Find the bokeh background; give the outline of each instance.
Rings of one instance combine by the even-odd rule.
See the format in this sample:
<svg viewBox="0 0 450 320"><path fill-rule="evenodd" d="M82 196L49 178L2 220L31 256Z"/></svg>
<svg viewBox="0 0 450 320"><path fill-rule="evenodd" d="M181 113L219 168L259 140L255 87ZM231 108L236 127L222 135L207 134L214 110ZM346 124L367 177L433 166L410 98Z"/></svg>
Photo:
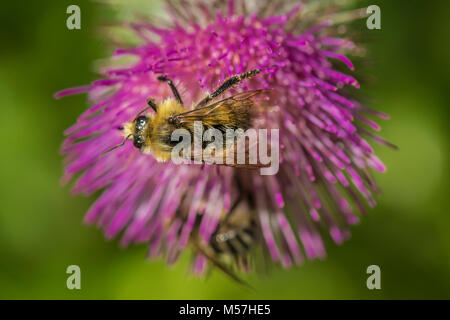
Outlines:
<svg viewBox="0 0 450 320"><path fill-rule="evenodd" d="M359 74L370 79L362 85L361 94L368 98L369 105L390 114L392 120L383 122L383 136L400 146L398 151L376 146L378 154L388 166L388 173L376 175L384 193L378 199L378 205L359 225L352 228L353 237L340 247L329 241L327 260L308 262L304 265L287 270L274 267L268 275L251 275L247 279L256 290L246 290L216 271L202 280L188 274L189 255L184 256L175 266L169 267L162 261L145 260L146 246L120 250L115 241L107 242L97 228L85 226L81 219L94 199L70 196L70 188L61 186L62 159L58 152L63 138L62 133L87 106L86 95L81 95L54 101L52 93L64 88L88 83L96 78L93 62L110 54L112 50L98 31L102 23L119 15L99 2L73 0L47 1L3 1L0 7L0 140L0 298L59 299L297 299L359 299L450 298L450 240L448 131L450 90L449 1L398 0L394 1L361 1L359 5L380 4L382 11L382 31L367 31L364 19L356 23L370 52L370 64L356 65ZM66 28L66 7L77 3L81 8L82 30L71 31ZM66 287L66 267L72 264L81 266L82 289L70 291ZM366 289L366 267L374 263L381 267L381 290ZM158 14L156 1L134 0L121 13L121 17L129 15L133 8Z"/></svg>

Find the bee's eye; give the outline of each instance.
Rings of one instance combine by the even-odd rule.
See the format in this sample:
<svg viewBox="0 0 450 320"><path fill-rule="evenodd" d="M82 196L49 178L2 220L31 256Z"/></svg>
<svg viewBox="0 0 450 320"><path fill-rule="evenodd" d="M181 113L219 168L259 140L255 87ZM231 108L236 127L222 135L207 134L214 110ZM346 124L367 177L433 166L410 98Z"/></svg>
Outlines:
<svg viewBox="0 0 450 320"><path fill-rule="evenodd" d="M133 140L133 144L135 147L140 149L143 146L144 142L143 137L140 135L135 135Z"/></svg>
<svg viewBox="0 0 450 320"><path fill-rule="evenodd" d="M148 118L145 116L139 116L136 120L136 128L137 130L141 130L144 129L145 125L147 124Z"/></svg>

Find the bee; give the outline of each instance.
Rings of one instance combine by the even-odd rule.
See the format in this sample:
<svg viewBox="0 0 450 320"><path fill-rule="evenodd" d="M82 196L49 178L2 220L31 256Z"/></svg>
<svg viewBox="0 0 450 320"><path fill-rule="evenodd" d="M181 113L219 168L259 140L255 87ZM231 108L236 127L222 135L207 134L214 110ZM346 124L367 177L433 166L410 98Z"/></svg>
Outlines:
<svg viewBox="0 0 450 320"><path fill-rule="evenodd" d="M243 266L248 264L248 258L251 252L258 244L260 237L257 225L256 212L244 201L237 200L230 210L222 216L217 226L208 243L204 243L198 233L198 226L191 239L191 243L196 250L205 256L214 265L220 269L233 279L241 283L245 284L242 280L237 277L229 266L234 264L237 266Z"/></svg>
<svg viewBox="0 0 450 320"><path fill-rule="evenodd" d="M256 224L254 213L248 206L243 204L239 205L236 204L228 213L224 214L224 217L220 220L216 229L212 235L209 243L205 246L200 246L209 254L217 257L226 256L236 259L246 255L254 245L257 239Z"/></svg>
<svg viewBox="0 0 450 320"><path fill-rule="evenodd" d="M255 105L254 97L267 90L253 90L240 93L216 102L216 98L245 79L253 77L260 73L263 69L255 69L248 72L233 76L225 80L218 88L198 102L192 110L186 111L180 95L172 80L163 76L159 76L158 80L169 85L174 97L165 100L158 104L151 98L147 99L148 106L137 115L134 120L126 123L119 128L125 138L122 143L106 151L106 153L124 145L127 140L132 140L135 147L145 154L152 154L160 162L165 162L171 159L172 151L178 141L172 141L172 133L177 129L185 129L194 137L194 121L201 121L203 129L215 128L224 134L227 129L248 129L252 123L252 117L251 113ZM261 167L257 164L224 164L239 167ZM194 159L193 154L182 156ZM212 160L204 157L202 161L207 162ZM155 112L149 113L145 112L150 109Z"/></svg>

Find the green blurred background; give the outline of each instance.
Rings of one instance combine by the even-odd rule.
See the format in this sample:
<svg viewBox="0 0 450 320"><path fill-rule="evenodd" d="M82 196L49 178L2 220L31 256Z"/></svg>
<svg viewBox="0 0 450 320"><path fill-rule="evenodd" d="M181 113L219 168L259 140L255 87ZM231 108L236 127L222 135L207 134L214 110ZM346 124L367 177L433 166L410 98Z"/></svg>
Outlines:
<svg viewBox="0 0 450 320"><path fill-rule="evenodd" d="M362 93L371 99L370 106L391 114L391 120L382 122L383 136L399 145L399 152L377 146L378 154L388 166L388 173L376 175L384 193L378 199L379 204L353 231L353 237L342 246L327 242L328 256L326 260L309 262L302 266L286 270L274 267L269 275L251 275L248 280L256 291L244 290L217 271L202 280L187 273L189 255L170 268L162 261L145 260L146 246L120 250L115 241L107 242L96 228L83 225L82 217L94 199L70 195L69 188L60 186L62 159L58 151L63 138L62 133L86 107L86 95L80 95L57 101L52 98L53 93L63 88L85 84L96 79L93 62L110 54L111 50L97 32L101 23L116 16L114 11L95 1L3 1L0 7L1 26L0 75L0 134L2 141L0 163L0 298L117 299L309 299L450 298L450 229L448 168L448 143L450 46L448 41L450 1L363 1L360 6L378 3L382 10L382 31L366 31L364 19L357 24L364 32L373 64L360 68L360 73L374 79L362 86ZM69 31L66 27L66 7L77 3L81 8L82 30ZM81 266L82 289L70 291L66 287L66 267L72 264ZM366 267L372 264L381 266L381 290L366 289ZM151 10L154 2L133 0L132 5Z"/></svg>

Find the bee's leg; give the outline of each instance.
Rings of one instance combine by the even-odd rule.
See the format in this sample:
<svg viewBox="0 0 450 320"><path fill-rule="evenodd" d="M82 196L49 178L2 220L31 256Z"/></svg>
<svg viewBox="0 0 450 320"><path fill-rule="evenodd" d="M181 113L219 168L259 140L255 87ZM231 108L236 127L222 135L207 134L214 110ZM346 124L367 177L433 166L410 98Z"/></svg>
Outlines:
<svg viewBox="0 0 450 320"><path fill-rule="evenodd" d="M156 114L157 110L157 106L153 99L149 98L148 100L147 98L147 103L149 107L155 111Z"/></svg>
<svg viewBox="0 0 450 320"><path fill-rule="evenodd" d="M183 103L180 96L178 91L173 83L170 79L163 76L159 76L158 79L158 80L163 82L167 82L171 89L173 93L173 94L178 102L182 105L183 105Z"/></svg>
<svg viewBox="0 0 450 320"><path fill-rule="evenodd" d="M222 271L233 280L242 285L251 289L253 289L248 283L241 279L229 268L213 256L209 255L206 251L201 248L198 244L194 242L194 247L211 262L211 263Z"/></svg>
<svg viewBox="0 0 450 320"><path fill-rule="evenodd" d="M261 72L264 69L255 69L248 72L233 76L224 81L214 92L208 95L197 104L195 108L201 107L207 105L208 101L209 102L229 89L236 85L243 80L254 76Z"/></svg>
<svg viewBox="0 0 450 320"><path fill-rule="evenodd" d="M152 109L156 112L155 113L157 112L157 106L152 98L148 98L147 101L148 107L147 107L142 110L136 115L134 120L135 120L141 115L149 109L151 108Z"/></svg>
<svg viewBox="0 0 450 320"><path fill-rule="evenodd" d="M242 196L240 193L237 198L230 208L228 212L228 214L226 218L224 219L228 219L235 211L235 210L241 201L243 197Z"/></svg>

